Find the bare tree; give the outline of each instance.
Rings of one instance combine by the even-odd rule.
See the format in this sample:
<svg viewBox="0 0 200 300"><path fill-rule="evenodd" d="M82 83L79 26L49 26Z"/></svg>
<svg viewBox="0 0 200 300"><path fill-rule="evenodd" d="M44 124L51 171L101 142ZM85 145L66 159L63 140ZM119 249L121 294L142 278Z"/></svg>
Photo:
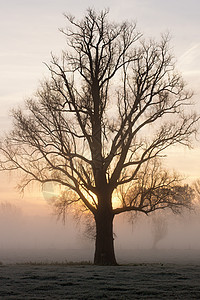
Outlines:
<svg viewBox="0 0 200 300"><path fill-rule="evenodd" d="M168 230L168 226L166 217L162 215L153 215L151 221L152 226L153 242L152 248L155 249L159 241L163 239L166 235Z"/></svg>
<svg viewBox="0 0 200 300"><path fill-rule="evenodd" d="M194 185L193 183L195 191L199 198L200 194L200 179L197 179L194 183Z"/></svg>
<svg viewBox="0 0 200 300"><path fill-rule="evenodd" d="M66 19L71 25L62 31L67 41L67 50L62 52L61 59L52 55L52 62L48 66L52 79L44 81L34 98L26 100L26 110L18 109L13 111L14 127L1 144L1 170L21 170L24 174L21 183L21 189L25 188L31 181L37 181L42 184L52 181L65 187L63 201L59 202L60 211L65 212L66 207L74 203L80 203L93 214L96 226L96 236L94 264L116 265L113 238L113 220L115 215L125 212L138 211L147 214L157 209L166 208L176 209L184 205L189 205L190 199L185 198L180 191L176 191L177 177L161 170L155 158L159 158L164 150L175 144L190 145L190 135L195 133L196 115L184 113L184 108L191 104L192 93L187 91L180 75L176 72L174 59L169 50L169 37L163 35L160 42L151 41L145 42L134 24L126 22L120 24L108 21L108 11L96 12L89 8L84 18L80 21L66 14ZM120 203L118 207L113 207L118 193ZM150 171L157 175L146 178Z"/></svg>
<svg viewBox="0 0 200 300"><path fill-rule="evenodd" d="M16 218L20 218L22 214L22 212L20 208L14 204L10 202L6 201L0 203L0 220L3 219L11 220Z"/></svg>
<svg viewBox="0 0 200 300"><path fill-rule="evenodd" d="M198 212L200 208L200 179L196 179L193 183L192 186L194 190L195 198L194 202L195 208Z"/></svg>

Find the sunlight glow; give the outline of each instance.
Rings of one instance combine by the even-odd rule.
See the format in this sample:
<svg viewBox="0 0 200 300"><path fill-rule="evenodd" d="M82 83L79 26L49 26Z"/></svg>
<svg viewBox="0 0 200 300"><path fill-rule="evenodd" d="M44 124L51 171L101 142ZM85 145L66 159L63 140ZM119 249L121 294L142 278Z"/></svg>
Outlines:
<svg viewBox="0 0 200 300"><path fill-rule="evenodd" d="M42 194L47 203L51 203L53 201L58 199L58 198L62 199L62 195L64 197L68 194L67 191L66 187L63 186L54 182L47 182L49 183L45 183L42 188ZM91 191L87 191L83 190L81 191L83 194L92 205L96 206L98 202L97 200L97 196L93 193ZM112 197L112 206L114 209L121 206L121 202L119 198L115 192ZM66 195L65 193L66 191Z"/></svg>

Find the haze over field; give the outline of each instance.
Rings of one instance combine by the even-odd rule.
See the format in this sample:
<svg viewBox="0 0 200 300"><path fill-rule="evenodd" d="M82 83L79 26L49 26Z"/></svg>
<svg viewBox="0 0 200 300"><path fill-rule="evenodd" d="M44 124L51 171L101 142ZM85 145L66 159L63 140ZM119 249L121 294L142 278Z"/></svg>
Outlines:
<svg viewBox="0 0 200 300"><path fill-rule="evenodd" d="M69 215L66 219L65 225L53 215L51 209L46 206L41 214L34 215L32 211L28 216L26 209L24 215L22 207L12 205L7 202L0 205L0 261L4 263L29 262L42 262L87 261L93 261L94 241L87 233L85 226L85 222L79 222ZM155 213L148 217L143 215L138 217L131 224L126 216L121 216L116 219L114 225L116 255L118 259L119 263L142 263L146 262L155 263L200 263L200 241L199 237L200 227L200 212L189 212L185 211L182 215L174 215L171 213Z"/></svg>

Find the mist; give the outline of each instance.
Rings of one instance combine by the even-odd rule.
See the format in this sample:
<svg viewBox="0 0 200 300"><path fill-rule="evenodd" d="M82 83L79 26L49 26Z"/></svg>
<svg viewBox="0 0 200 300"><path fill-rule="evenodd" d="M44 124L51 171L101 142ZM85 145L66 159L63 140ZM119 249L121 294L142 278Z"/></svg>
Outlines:
<svg viewBox="0 0 200 300"><path fill-rule="evenodd" d="M71 214L68 214L64 223L53 212L53 210L48 207L48 213L43 215L26 215L21 207L9 202L2 202L0 205L0 261L4 263L29 262L41 262L88 261L93 261L94 247L94 240L85 227L85 219L77 221ZM140 214L136 215L125 214L116 217L114 221L114 234L116 255L119 263L146 262L182 262L195 263L200 261L200 240L199 236L200 228L200 212L197 208L195 211L185 211L181 214L174 214L168 211L159 211L148 216Z"/></svg>

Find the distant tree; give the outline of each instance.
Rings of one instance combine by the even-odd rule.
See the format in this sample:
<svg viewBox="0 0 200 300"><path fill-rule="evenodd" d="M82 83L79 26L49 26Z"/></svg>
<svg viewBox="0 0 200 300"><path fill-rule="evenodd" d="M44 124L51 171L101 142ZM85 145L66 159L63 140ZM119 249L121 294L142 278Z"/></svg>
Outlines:
<svg viewBox="0 0 200 300"><path fill-rule="evenodd" d="M194 188L198 196L200 196L200 179L197 179L194 183Z"/></svg>
<svg viewBox="0 0 200 300"><path fill-rule="evenodd" d="M60 59L52 55L52 62L48 66L52 78L43 82L35 97L26 101L26 108L13 111L14 128L1 143L1 170L21 170L24 175L21 182L22 190L31 182L36 181L42 184L53 181L65 187L62 198L54 203L60 212L65 213L67 207L77 202L83 206L77 205L76 209L88 209L94 217L96 228L96 234L94 264L116 265L113 237L113 220L115 216L124 212L138 211L147 214L158 209L169 208L176 211L183 206L189 206L190 198L175 187L179 181L177 176L162 170L158 160L164 150L175 144L190 145L190 135L196 132L195 125L198 118L193 114L184 112L184 108L191 104L192 93L186 90L184 82L175 69L175 61L169 50L169 36L162 36L160 43L153 40L145 42L136 29L136 25L128 22L116 23L108 21L108 10L97 13L89 8L84 18L80 21L66 14L66 19L71 25L62 31L67 40L67 47Z"/></svg>
<svg viewBox="0 0 200 300"><path fill-rule="evenodd" d="M0 220L5 219L6 219L10 221L13 219L18 218L22 215L22 212L20 208L14 204L10 202L6 201L4 201L0 203Z"/></svg>
<svg viewBox="0 0 200 300"><path fill-rule="evenodd" d="M195 200L194 202L196 207L195 207L197 210L200 209L200 179L198 179L194 181L192 185L194 190L195 196Z"/></svg>
<svg viewBox="0 0 200 300"><path fill-rule="evenodd" d="M167 221L165 216L161 215L153 215L151 221L152 229L153 239L153 243L152 248L155 249L159 241L163 239L166 235L168 230L168 226Z"/></svg>

